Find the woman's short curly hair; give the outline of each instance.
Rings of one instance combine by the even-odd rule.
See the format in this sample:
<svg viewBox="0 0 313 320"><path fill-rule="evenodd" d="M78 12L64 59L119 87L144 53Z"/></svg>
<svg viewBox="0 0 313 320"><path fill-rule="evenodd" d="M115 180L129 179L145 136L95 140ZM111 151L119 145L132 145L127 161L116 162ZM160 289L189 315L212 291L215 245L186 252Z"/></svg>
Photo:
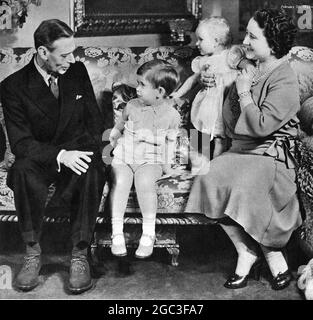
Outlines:
<svg viewBox="0 0 313 320"><path fill-rule="evenodd" d="M269 9L261 9L263 10L256 11L253 18L263 30L264 35L267 40L269 46L272 50L276 58L280 58L287 54L293 45L297 29L291 18L283 10Z"/></svg>

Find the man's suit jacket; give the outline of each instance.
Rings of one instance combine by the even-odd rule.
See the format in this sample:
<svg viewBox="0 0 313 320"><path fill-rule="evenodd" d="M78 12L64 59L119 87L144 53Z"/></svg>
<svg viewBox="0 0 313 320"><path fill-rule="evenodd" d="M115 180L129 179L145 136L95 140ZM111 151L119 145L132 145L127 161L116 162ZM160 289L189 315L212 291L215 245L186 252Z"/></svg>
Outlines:
<svg viewBox="0 0 313 320"><path fill-rule="evenodd" d="M71 65L67 72L59 77L60 104L56 99L35 66L33 59L28 65L8 77L2 82L1 95L6 126L12 151L17 158L27 158L45 165L57 165L56 158L61 149L87 151L95 151L100 150L102 133L104 129L102 118L87 71L83 63L77 62Z"/></svg>

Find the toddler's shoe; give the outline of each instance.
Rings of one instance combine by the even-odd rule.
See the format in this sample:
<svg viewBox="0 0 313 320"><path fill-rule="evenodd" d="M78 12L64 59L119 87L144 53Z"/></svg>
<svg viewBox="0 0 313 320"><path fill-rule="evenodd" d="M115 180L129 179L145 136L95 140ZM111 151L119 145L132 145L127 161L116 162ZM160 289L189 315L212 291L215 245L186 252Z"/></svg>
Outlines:
<svg viewBox="0 0 313 320"><path fill-rule="evenodd" d="M125 239L123 234L114 234L116 235L112 235L112 239L111 250L112 254L116 256L126 256L127 254Z"/></svg>
<svg viewBox="0 0 313 320"><path fill-rule="evenodd" d="M154 244L155 240L155 235L153 235L143 234L139 242L139 245L135 253L135 256L140 259L143 259L148 257L152 255L153 251Z"/></svg>

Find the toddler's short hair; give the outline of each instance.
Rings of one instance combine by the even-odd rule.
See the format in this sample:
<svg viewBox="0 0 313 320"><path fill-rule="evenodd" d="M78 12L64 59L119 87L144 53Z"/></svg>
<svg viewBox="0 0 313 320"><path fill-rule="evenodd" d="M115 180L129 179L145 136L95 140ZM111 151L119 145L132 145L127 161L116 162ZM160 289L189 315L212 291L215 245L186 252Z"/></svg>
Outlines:
<svg viewBox="0 0 313 320"><path fill-rule="evenodd" d="M211 16L213 17L203 19L199 22L199 26L201 25L206 26L204 27L212 33L212 34L217 40L219 44L225 47L229 47L231 45L232 41L232 36L229 23L228 22L225 18L218 16Z"/></svg>
<svg viewBox="0 0 313 320"><path fill-rule="evenodd" d="M179 83L179 75L173 66L169 63L163 60L159 59L155 59L145 63L139 67L137 71L137 75L144 76L152 85L155 88L164 87L166 96L169 96L177 87Z"/></svg>

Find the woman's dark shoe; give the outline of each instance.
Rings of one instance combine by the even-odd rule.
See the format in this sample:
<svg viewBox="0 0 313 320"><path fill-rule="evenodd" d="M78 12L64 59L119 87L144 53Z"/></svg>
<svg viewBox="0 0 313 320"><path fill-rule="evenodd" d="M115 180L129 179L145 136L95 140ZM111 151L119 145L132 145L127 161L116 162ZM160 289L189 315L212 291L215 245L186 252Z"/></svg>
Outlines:
<svg viewBox="0 0 313 320"><path fill-rule="evenodd" d="M291 272L288 270L283 273L279 273L276 277L273 277L272 282L272 289L275 290L281 290L289 286L290 283L293 277L292 276Z"/></svg>
<svg viewBox="0 0 313 320"><path fill-rule="evenodd" d="M257 259L256 261L251 268L249 274L245 276L240 276L235 273L228 278L224 285L224 287L228 288L229 289L237 289L246 287L248 282L248 279L253 279L258 281L260 278L262 263L261 259Z"/></svg>

